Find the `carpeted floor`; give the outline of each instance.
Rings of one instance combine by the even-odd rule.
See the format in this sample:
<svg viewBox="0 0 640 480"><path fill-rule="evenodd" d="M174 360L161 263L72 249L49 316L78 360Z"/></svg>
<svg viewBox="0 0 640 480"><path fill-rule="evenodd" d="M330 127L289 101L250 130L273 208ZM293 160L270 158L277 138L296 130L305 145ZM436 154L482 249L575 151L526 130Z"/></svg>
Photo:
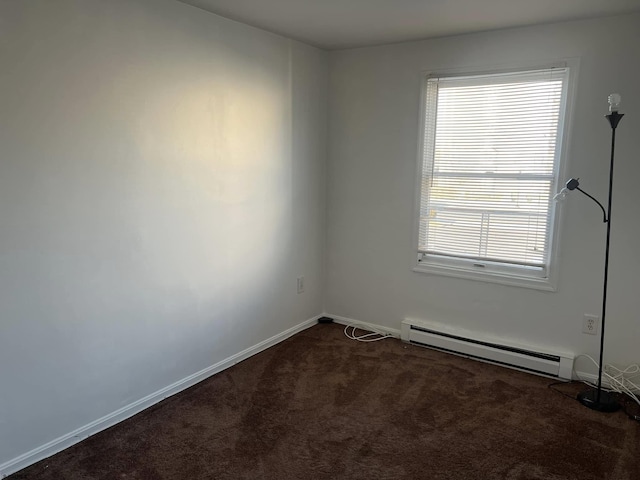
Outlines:
<svg viewBox="0 0 640 480"><path fill-rule="evenodd" d="M95 479L306 479L551 480L640 480L640 424L629 420L622 412L601 415L547 388L551 380L389 340L364 344L345 339L340 325L317 325L81 443L9 477L13 480L26 479L84 480ZM571 385L560 387L572 393L577 389Z"/></svg>

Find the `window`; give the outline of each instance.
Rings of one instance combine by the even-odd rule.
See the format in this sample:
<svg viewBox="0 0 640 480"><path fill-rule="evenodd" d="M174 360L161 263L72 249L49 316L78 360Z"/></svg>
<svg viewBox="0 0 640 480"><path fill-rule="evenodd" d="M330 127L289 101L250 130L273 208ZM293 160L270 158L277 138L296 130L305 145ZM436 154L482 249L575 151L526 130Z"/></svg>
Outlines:
<svg viewBox="0 0 640 480"><path fill-rule="evenodd" d="M426 78L418 230L418 262L415 270L553 290L550 274L553 257L554 205L552 200L558 176L568 81L568 67L479 75L430 77Z"/></svg>

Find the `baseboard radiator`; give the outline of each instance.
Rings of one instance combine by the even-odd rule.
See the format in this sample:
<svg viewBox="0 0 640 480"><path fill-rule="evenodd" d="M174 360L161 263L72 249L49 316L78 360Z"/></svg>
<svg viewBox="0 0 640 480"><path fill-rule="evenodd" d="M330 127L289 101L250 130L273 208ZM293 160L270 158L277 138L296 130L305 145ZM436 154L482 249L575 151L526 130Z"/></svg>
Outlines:
<svg viewBox="0 0 640 480"><path fill-rule="evenodd" d="M406 319L402 322L401 339L405 342L500 365L542 375L560 378L568 380L572 378L572 373L574 357L570 354L541 351L527 347L505 344L500 340L473 338L465 332L465 334L458 334L433 325L410 319Z"/></svg>

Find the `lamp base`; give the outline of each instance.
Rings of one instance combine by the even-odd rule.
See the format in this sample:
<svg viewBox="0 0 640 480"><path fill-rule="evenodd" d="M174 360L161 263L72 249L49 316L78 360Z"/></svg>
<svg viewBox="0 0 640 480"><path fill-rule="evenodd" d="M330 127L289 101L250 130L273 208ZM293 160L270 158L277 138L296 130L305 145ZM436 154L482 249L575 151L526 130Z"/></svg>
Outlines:
<svg viewBox="0 0 640 480"><path fill-rule="evenodd" d="M598 396L598 389L591 389L580 393L577 395L577 399L580 403L589 408L597 411L609 413L614 412L620 409L620 405L618 402L618 394L602 390L601 389Z"/></svg>

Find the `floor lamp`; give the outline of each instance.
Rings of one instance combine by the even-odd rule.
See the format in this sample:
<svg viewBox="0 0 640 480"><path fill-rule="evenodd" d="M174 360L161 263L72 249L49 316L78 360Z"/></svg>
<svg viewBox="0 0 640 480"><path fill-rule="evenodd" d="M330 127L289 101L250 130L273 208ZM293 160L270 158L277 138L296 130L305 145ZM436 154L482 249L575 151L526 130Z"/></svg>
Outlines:
<svg viewBox="0 0 640 480"><path fill-rule="evenodd" d="M612 94L608 96L609 106L609 113L606 117L610 124L612 133L611 138L610 168L609 177L608 205L606 210L599 201L580 188L578 179L572 178L567 182L565 187L553 198L557 199L564 198L569 191L575 190L579 191L599 205L603 213L603 220L607 225L602 306L600 338L600 347L597 388L591 388L578 394L578 401L589 408L603 412L613 412L619 409L618 397L616 393L602 390L603 357L604 349L605 323L608 285L609 256L610 246L611 218L612 195L614 164L616 129L624 114L618 112L621 99L620 94Z"/></svg>

